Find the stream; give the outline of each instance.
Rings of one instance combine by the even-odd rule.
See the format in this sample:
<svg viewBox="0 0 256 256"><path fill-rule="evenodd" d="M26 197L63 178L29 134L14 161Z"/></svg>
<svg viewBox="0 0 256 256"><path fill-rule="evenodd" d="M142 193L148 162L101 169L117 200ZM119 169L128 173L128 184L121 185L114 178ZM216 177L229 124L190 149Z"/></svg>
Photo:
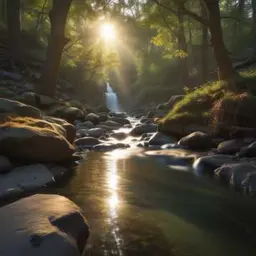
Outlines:
<svg viewBox="0 0 256 256"><path fill-rule="evenodd" d="M79 165L74 175L67 183L55 188L52 192L67 196L82 208L84 214L88 219L91 230L91 234L85 255L141 255L210 256L227 256L256 255L256 239L255 235L256 225L256 208L255 199L228 190L209 178L195 176L191 170L185 170L170 169L161 162L150 156L146 156L142 149L132 148L104 153L100 152L89 152L84 162Z"/></svg>

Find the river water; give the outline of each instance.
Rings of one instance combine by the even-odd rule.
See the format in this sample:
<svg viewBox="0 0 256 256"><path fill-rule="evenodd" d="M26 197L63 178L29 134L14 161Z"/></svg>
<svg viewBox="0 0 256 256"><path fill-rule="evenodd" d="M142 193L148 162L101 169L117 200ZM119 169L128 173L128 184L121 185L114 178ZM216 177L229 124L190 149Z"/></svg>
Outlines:
<svg viewBox="0 0 256 256"><path fill-rule="evenodd" d="M85 255L115 255L124 256L147 255L204 256L256 256L256 208L255 199L228 190L210 178L197 176L189 169L170 169L154 158L145 155L142 149L127 149L125 150L118 150L107 153L89 152L85 160L77 169L74 175L67 183L55 188L53 192L67 196L81 207L90 224L91 234Z"/></svg>

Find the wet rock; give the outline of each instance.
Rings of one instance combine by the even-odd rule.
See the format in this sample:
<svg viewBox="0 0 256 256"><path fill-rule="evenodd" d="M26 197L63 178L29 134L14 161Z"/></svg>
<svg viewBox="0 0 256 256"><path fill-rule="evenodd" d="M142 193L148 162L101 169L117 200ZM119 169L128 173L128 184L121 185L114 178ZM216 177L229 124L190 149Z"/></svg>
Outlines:
<svg viewBox="0 0 256 256"><path fill-rule="evenodd" d="M6 156L0 155L0 173L4 173L9 171L11 170L13 166L10 160Z"/></svg>
<svg viewBox="0 0 256 256"><path fill-rule="evenodd" d="M250 163L235 163L233 164L225 164L215 170L215 175L230 182L232 185L240 187L242 182L243 181L248 173L256 172L256 167L254 166Z"/></svg>
<svg viewBox="0 0 256 256"><path fill-rule="evenodd" d="M147 117L149 118L153 118L154 116L154 112L153 111L149 111Z"/></svg>
<svg viewBox="0 0 256 256"><path fill-rule="evenodd" d="M41 117L41 113L40 110L34 107L24 104L20 102L7 99L3 98L0 98L0 114L6 116L17 116L28 117L39 118Z"/></svg>
<svg viewBox="0 0 256 256"><path fill-rule="evenodd" d="M194 132L182 138L177 144L187 148L197 150L205 150L211 148L212 142L211 137L207 134L202 132L196 131L198 132Z"/></svg>
<svg viewBox="0 0 256 256"><path fill-rule="evenodd" d="M99 116L93 113L91 113L87 115L85 119L88 121L92 122L95 126L96 125L100 123Z"/></svg>
<svg viewBox="0 0 256 256"><path fill-rule="evenodd" d="M236 155L239 157L256 157L256 141L250 144L246 147L241 149L239 153Z"/></svg>
<svg viewBox="0 0 256 256"><path fill-rule="evenodd" d="M48 167L48 168L52 174L54 178L54 181L56 181L61 178L67 173L70 171L66 168L67 167L56 165L51 164L46 166ZM73 155L73 160L75 157L74 158L75 154L73 154Z"/></svg>
<svg viewBox="0 0 256 256"><path fill-rule="evenodd" d="M119 117L110 117L109 120L112 121L113 121L119 124L123 125L130 124L130 121L128 119Z"/></svg>
<svg viewBox="0 0 256 256"><path fill-rule="evenodd" d="M75 140L74 144L77 146L81 146L85 148L91 148L96 145L99 144L100 144L100 142L97 138L91 137L82 137L84 138L80 138L76 140Z"/></svg>
<svg viewBox="0 0 256 256"><path fill-rule="evenodd" d="M112 127L107 126L102 124L100 124L96 126L98 127L96 128L100 128L106 131L111 132L115 129Z"/></svg>
<svg viewBox="0 0 256 256"><path fill-rule="evenodd" d="M88 135L92 137L98 138L102 136L104 136L106 131L104 129L100 128L92 128L94 129L89 129L87 132Z"/></svg>
<svg viewBox="0 0 256 256"><path fill-rule="evenodd" d="M231 156L227 155L223 155L219 154L220 155L216 155L204 156L199 158L194 162L193 167L196 173L200 174L206 172L204 173L208 173L213 174L215 169L216 169L220 167L225 164L230 164L238 162Z"/></svg>
<svg viewBox="0 0 256 256"><path fill-rule="evenodd" d="M84 115L83 111L75 107L70 107L64 106L60 107L56 107L46 111L49 116L52 116L62 118L66 120L70 123L72 124L77 120L82 120L84 119Z"/></svg>
<svg viewBox="0 0 256 256"><path fill-rule="evenodd" d="M122 125L116 122L109 120L105 121L107 122L103 122L99 125L104 125L113 129L117 129L121 127Z"/></svg>
<svg viewBox="0 0 256 256"><path fill-rule="evenodd" d="M89 229L87 223L82 214L80 208L68 199L58 195L49 195L37 194L17 201L1 208L0 213L2 234L2 238L0 242L1 253L2 255L11 256L17 255L22 256L42 256L46 255L51 256L78 256L82 255L84 249L89 235Z"/></svg>
<svg viewBox="0 0 256 256"><path fill-rule="evenodd" d="M80 138L83 137L88 136L88 129L80 129L76 131L76 138Z"/></svg>
<svg viewBox="0 0 256 256"><path fill-rule="evenodd" d="M130 124L126 124L122 127L127 128L132 128L132 125Z"/></svg>
<svg viewBox="0 0 256 256"><path fill-rule="evenodd" d="M139 125L133 128L131 132L129 133L133 136L139 136L145 133L157 132L155 131L157 131L157 125L153 124L142 124L140 125Z"/></svg>
<svg viewBox="0 0 256 256"><path fill-rule="evenodd" d="M25 125L21 125L17 123L13 122L8 122L0 126L0 151L6 156L12 159L13 158L24 160L32 161L45 162L57 162L69 160L71 159L74 152L74 147L60 134L55 130L43 127L44 128Z"/></svg>
<svg viewBox="0 0 256 256"><path fill-rule="evenodd" d="M129 145L122 143L101 143L103 144L99 144L93 147L94 150L97 151L109 151L117 149L128 148L129 146Z"/></svg>
<svg viewBox="0 0 256 256"><path fill-rule="evenodd" d="M95 125L90 121L86 121L79 126L87 129L91 129L95 127Z"/></svg>
<svg viewBox="0 0 256 256"><path fill-rule="evenodd" d="M160 132L156 132L156 133L152 135L152 136L149 140L149 145L159 145L159 146L170 143L174 143L175 142L174 138L171 137L164 134Z"/></svg>
<svg viewBox="0 0 256 256"><path fill-rule="evenodd" d="M20 95L15 97L15 100L17 100L26 104L28 104L34 106L49 107L54 105L58 103L55 99L44 95L39 95L33 92L24 92Z"/></svg>
<svg viewBox="0 0 256 256"><path fill-rule="evenodd" d="M0 197L7 197L20 194L24 192L34 190L41 187L54 181L54 177L50 171L45 165L41 164L34 164L18 167L13 169L9 172L1 175L0 180Z"/></svg>
<svg viewBox="0 0 256 256"><path fill-rule="evenodd" d="M241 185L244 189L246 193L248 191L250 194L255 195L256 191L256 172L251 172L253 173L248 173L243 181L242 181Z"/></svg>
<svg viewBox="0 0 256 256"><path fill-rule="evenodd" d="M103 113L101 113L100 112L99 117L100 122L106 122L108 119L109 118L107 114Z"/></svg>
<svg viewBox="0 0 256 256"><path fill-rule="evenodd" d="M243 146L248 145L248 141L247 143L244 139L233 139L235 140L230 140L221 142L218 146L217 148L217 152L221 154L235 154L240 151Z"/></svg>
<svg viewBox="0 0 256 256"><path fill-rule="evenodd" d="M148 124L153 123L154 119L153 121L153 118L150 118L144 117L139 121L142 123L147 123Z"/></svg>
<svg viewBox="0 0 256 256"><path fill-rule="evenodd" d="M123 132L119 132L111 134L111 137L117 140L124 140L127 136L127 134Z"/></svg>

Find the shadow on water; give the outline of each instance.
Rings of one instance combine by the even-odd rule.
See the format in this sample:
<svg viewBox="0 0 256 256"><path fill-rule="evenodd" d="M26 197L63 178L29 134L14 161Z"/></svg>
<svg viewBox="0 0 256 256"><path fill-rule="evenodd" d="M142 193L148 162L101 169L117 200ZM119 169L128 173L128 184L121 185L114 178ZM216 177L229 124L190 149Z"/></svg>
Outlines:
<svg viewBox="0 0 256 256"><path fill-rule="evenodd" d="M53 192L65 195L78 204L83 210L91 226L91 235L85 255L188 255L192 256L203 255L226 255L255 255L256 251L255 235L256 225L256 210L255 199L238 195L221 187L212 180L205 178L194 176L191 172L177 171L159 164L151 157L144 156L139 152L127 151L115 151L111 153L89 153L86 162L80 165L72 179L64 186L51 190Z"/></svg>

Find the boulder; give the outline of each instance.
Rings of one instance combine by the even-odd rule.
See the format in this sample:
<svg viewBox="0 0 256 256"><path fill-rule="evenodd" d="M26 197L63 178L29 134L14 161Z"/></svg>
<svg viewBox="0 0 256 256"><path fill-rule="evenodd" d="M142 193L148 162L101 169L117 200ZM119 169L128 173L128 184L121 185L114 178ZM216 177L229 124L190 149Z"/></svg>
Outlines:
<svg viewBox="0 0 256 256"><path fill-rule="evenodd" d="M58 102L53 98L49 97L45 95L39 95L33 92L25 91L27 92L24 92L20 95L16 96L15 99L24 103L27 104L34 106L40 106L49 107L54 105Z"/></svg>
<svg viewBox="0 0 256 256"><path fill-rule="evenodd" d="M80 127L87 128L87 129L91 129L95 127L95 125L90 121L86 121L80 125Z"/></svg>
<svg viewBox="0 0 256 256"><path fill-rule="evenodd" d="M47 114L51 116L62 118L68 121L68 122L73 124L75 121L76 120L82 120L84 119L84 115L83 111L75 107L71 107L63 106L61 107L53 108L47 111Z"/></svg>
<svg viewBox="0 0 256 256"><path fill-rule="evenodd" d="M176 141L171 137L166 135L160 132L156 132L156 133L152 135L152 136L149 140L149 142L148 140L149 145L159 145L159 146L170 143L174 143Z"/></svg>
<svg viewBox="0 0 256 256"><path fill-rule="evenodd" d="M251 172L253 173L248 173L245 178L242 182L241 184L244 189L250 193L255 194L256 190L256 172Z"/></svg>
<svg viewBox="0 0 256 256"><path fill-rule="evenodd" d="M194 132L180 139L181 140L177 143L180 145L187 148L195 150L205 150L211 148L212 142L211 136L205 133L197 131L198 132Z"/></svg>
<svg viewBox="0 0 256 256"><path fill-rule="evenodd" d="M96 126L98 127L96 128L100 128L106 131L111 132L115 129L112 127L107 126L102 124L100 124Z"/></svg>
<svg viewBox="0 0 256 256"><path fill-rule="evenodd" d="M236 163L238 162L231 156L227 155L223 155L219 154L220 155L214 155L204 156L199 158L194 162L193 167L196 173L200 174L205 172L208 173L213 174L215 169L216 169L225 164L229 164Z"/></svg>
<svg viewBox="0 0 256 256"><path fill-rule="evenodd" d="M236 155L239 157L255 157L256 155L256 141L250 144L246 147L241 149L239 153Z"/></svg>
<svg viewBox="0 0 256 256"><path fill-rule="evenodd" d="M69 170L69 169L63 166L56 165L52 164L47 164L47 166L53 177L54 181L56 181L61 178L70 171ZM76 154L73 154L73 158L74 160L74 155Z"/></svg>
<svg viewBox="0 0 256 256"><path fill-rule="evenodd" d="M2 174L0 177L0 197L8 197L14 195L20 194L29 191L34 190L41 187L53 182L54 178L50 171L45 165L41 164L31 164L33 165L28 165L15 168L6 174Z"/></svg>
<svg viewBox="0 0 256 256"><path fill-rule="evenodd" d="M76 134L76 130L74 126L66 121L66 120L58 118L50 117L47 116L43 119L53 124L58 124L62 126L65 129L66 133L66 139L72 144L74 141Z"/></svg>
<svg viewBox="0 0 256 256"><path fill-rule="evenodd" d="M22 124L11 122L0 125L0 152L10 158L32 161L47 162L59 162L69 160L71 159L74 152L74 147L61 135L57 131L47 128L35 127L24 124Z"/></svg>
<svg viewBox="0 0 256 256"><path fill-rule="evenodd" d="M117 117L110 117L109 120L112 121L113 121L122 125L131 124L129 120L125 118Z"/></svg>
<svg viewBox="0 0 256 256"><path fill-rule="evenodd" d="M10 160L6 156L0 155L0 173L4 173L9 171L11 170L13 166Z"/></svg>
<svg viewBox="0 0 256 256"><path fill-rule="evenodd" d="M123 132L119 132L111 134L111 137L117 140L124 140L127 136L127 134Z"/></svg>
<svg viewBox="0 0 256 256"><path fill-rule="evenodd" d="M217 152L221 154L235 154L240 151L243 146L248 145L248 143L246 143L244 139L234 139L232 140L224 141L219 144L217 148Z"/></svg>
<svg viewBox="0 0 256 256"><path fill-rule="evenodd" d="M14 118L9 118L9 122L10 122L14 125L29 126L41 128L46 128L54 131L66 138L67 137L67 133L65 128L61 125L57 123L52 121L50 122L47 121L42 119L38 119L26 117L27 118L21 117L16 117Z"/></svg>
<svg viewBox="0 0 256 256"><path fill-rule="evenodd" d="M153 124L143 124L139 125L133 128L130 133L133 136L140 136L145 133L147 133L156 132L157 130L157 125Z"/></svg>
<svg viewBox="0 0 256 256"><path fill-rule="evenodd" d="M92 137L98 138L105 135L105 130L101 128L92 128L94 129L89 129L87 132L88 135Z"/></svg>
<svg viewBox="0 0 256 256"><path fill-rule="evenodd" d="M99 144L100 144L100 142L97 138L91 137L82 137L84 138L80 138L76 140L75 140L74 144L77 146L83 146L81 147L91 148L96 145Z"/></svg>
<svg viewBox="0 0 256 256"><path fill-rule="evenodd" d="M235 163L231 164L225 164L215 170L215 175L228 181L233 185L237 186L241 186L242 181L244 180L247 174L252 172L256 172L256 167L254 166L250 163Z"/></svg>
<svg viewBox="0 0 256 256"><path fill-rule="evenodd" d="M107 122L101 122L101 125L104 125L114 129L117 129L121 127L122 125L116 122L109 120L105 121Z"/></svg>
<svg viewBox="0 0 256 256"><path fill-rule="evenodd" d="M103 113L100 113L99 116L99 121L102 122L106 122L108 119L109 118L107 114Z"/></svg>
<svg viewBox="0 0 256 256"><path fill-rule="evenodd" d="M62 196L56 195L49 195L37 194L17 201L11 204L5 206L0 209L2 236L0 244L1 251L1 255L12 256L20 255L21 256L61 256L79 256L83 253L89 234L89 230L88 225L81 212L81 209L68 199Z"/></svg>
<svg viewBox="0 0 256 256"><path fill-rule="evenodd" d="M147 123L147 124L155 122L154 121L154 119L152 118L142 117L140 121L142 123Z"/></svg>
<svg viewBox="0 0 256 256"><path fill-rule="evenodd" d="M40 110L32 106L27 105L20 102L7 99L3 98L0 98L0 114L6 116L17 116L28 117L39 118L41 117L41 113Z"/></svg>
<svg viewBox="0 0 256 256"><path fill-rule="evenodd" d="M87 115L85 119L88 121L92 122L95 126L96 125L100 123L99 116L93 113L91 113Z"/></svg>

